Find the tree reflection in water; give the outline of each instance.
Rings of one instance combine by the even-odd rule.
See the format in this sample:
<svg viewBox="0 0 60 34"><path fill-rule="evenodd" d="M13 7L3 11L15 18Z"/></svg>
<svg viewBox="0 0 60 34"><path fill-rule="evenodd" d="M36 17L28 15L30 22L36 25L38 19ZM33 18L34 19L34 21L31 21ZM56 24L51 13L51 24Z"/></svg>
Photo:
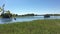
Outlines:
<svg viewBox="0 0 60 34"><path fill-rule="evenodd" d="M1 18L1 22L4 23L11 22L12 20L12 18Z"/></svg>

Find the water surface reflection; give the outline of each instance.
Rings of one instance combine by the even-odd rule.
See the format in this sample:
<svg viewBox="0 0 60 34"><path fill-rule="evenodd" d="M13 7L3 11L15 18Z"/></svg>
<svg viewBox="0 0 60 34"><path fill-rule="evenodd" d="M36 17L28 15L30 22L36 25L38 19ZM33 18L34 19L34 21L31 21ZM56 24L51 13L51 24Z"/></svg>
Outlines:
<svg viewBox="0 0 60 34"><path fill-rule="evenodd" d="M8 23L17 22L29 21L35 20L39 20L50 19L60 19L60 16L50 16L50 18L44 18L44 16L27 16L25 17L16 17L16 20L13 19L15 18L0 18L0 24Z"/></svg>

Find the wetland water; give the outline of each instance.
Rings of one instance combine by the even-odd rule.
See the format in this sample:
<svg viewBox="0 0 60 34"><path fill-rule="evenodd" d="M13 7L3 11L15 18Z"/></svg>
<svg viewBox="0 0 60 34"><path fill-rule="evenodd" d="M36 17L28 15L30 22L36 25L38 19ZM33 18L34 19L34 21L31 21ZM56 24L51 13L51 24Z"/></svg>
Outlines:
<svg viewBox="0 0 60 34"><path fill-rule="evenodd" d="M50 16L50 18L44 18L44 16L28 16L24 17L16 17L16 20L13 19L15 18L9 18L11 19L7 18L0 18L0 24L8 23L17 22L22 22L27 21L38 20L50 19L60 19L60 16Z"/></svg>

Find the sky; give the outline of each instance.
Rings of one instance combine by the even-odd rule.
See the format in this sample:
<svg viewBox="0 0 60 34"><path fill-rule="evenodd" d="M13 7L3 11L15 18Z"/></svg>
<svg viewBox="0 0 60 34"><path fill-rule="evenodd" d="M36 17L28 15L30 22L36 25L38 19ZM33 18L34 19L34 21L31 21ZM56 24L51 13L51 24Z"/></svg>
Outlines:
<svg viewBox="0 0 60 34"><path fill-rule="evenodd" d="M18 15L25 14L32 14L30 13L39 14L60 14L60 0L0 0L0 5L1 7L4 3L5 5L4 9L6 10L10 10L12 12L10 13L16 14L20 14Z"/></svg>

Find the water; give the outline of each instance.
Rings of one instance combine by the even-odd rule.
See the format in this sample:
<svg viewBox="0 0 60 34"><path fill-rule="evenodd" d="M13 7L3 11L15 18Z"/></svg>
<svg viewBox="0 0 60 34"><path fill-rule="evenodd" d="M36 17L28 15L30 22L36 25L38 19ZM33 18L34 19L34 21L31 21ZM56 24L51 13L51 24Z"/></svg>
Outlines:
<svg viewBox="0 0 60 34"><path fill-rule="evenodd" d="M15 18L9 18L11 19L7 18L0 18L0 24L10 23L15 22L22 22L27 21L38 20L50 19L60 19L60 16L52 16L49 18L44 18L44 16L28 16L24 17L16 17L16 20L13 19Z"/></svg>

